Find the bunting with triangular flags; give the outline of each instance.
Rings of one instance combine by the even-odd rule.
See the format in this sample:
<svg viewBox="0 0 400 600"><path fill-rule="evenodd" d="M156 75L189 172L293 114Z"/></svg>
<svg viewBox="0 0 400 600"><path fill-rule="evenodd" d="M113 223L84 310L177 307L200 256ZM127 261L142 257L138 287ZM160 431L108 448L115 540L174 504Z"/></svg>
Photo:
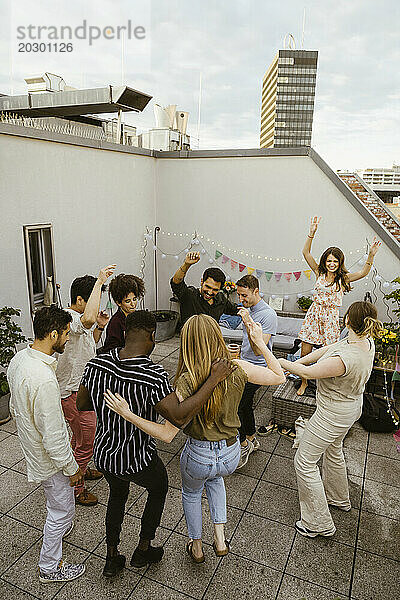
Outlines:
<svg viewBox="0 0 400 600"><path fill-rule="evenodd" d="M222 257L222 262L224 265L227 261L228 263L229 257L225 255L224 255Z"/></svg>
<svg viewBox="0 0 400 600"><path fill-rule="evenodd" d="M238 263L238 262L232 259L231 260L231 268L233 271L236 267Z"/></svg>
<svg viewBox="0 0 400 600"><path fill-rule="evenodd" d="M247 267L243 264L239 263L239 271L242 272L243 272L243 270Z"/></svg>
<svg viewBox="0 0 400 600"><path fill-rule="evenodd" d="M254 268L248 267L247 268L248 274L251 275L252 275L255 270Z"/></svg>
<svg viewBox="0 0 400 600"><path fill-rule="evenodd" d="M288 273L284 273L284 275L287 281L289 282L291 279L292 273L290 272L286 272Z"/></svg>
<svg viewBox="0 0 400 600"><path fill-rule="evenodd" d="M262 270L256 269L257 278L260 279L261 279L262 275L263 277L264 272Z"/></svg>
<svg viewBox="0 0 400 600"><path fill-rule="evenodd" d="M217 250L215 252L215 259L217 260L222 256L222 252L221 252Z"/></svg>
<svg viewBox="0 0 400 600"><path fill-rule="evenodd" d="M311 275L311 270L305 270L304 273L309 280Z"/></svg>
<svg viewBox="0 0 400 600"><path fill-rule="evenodd" d="M272 279L273 272L265 272L265 274L267 281L270 281L271 277Z"/></svg>
<svg viewBox="0 0 400 600"><path fill-rule="evenodd" d="M299 279L301 275L301 271L297 271L299 272L293 272L294 278L295 276L296 281L298 281L298 279Z"/></svg>
<svg viewBox="0 0 400 600"><path fill-rule="evenodd" d="M277 272L275 272L275 277L277 282L279 282L281 278L282 274L283 273Z"/></svg>

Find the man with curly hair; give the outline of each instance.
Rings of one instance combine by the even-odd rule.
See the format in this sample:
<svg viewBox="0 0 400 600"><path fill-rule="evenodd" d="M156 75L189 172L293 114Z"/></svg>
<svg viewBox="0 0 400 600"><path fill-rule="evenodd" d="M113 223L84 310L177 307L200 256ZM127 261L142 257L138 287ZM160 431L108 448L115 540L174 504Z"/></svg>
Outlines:
<svg viewBox="0 0 400 600"><path fill-rule="evenodd" d="M111 318L106 331L106 337L102 352L107 352L111 349L124 346L125 342L125 337L126 317L136 310L138 300L144 296L145 290L144 283L142 279L134 275L122 273L112 279L109 285L109 291L113 300L117 304L118 309Z"/></svg>

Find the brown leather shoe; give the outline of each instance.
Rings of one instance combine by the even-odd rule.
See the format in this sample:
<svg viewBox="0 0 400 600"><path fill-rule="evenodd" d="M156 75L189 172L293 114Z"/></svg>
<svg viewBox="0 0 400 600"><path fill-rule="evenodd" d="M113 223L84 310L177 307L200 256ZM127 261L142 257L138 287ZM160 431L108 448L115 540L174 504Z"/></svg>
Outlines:
<svg viewBox="0 0 400 600"><path fill-rule="evenodd" d="M89 481L90 480L97 480L103 477L103 475L101 472L94 468L87 468L85 473L84 475L84 479Z"/></svg>
<svg viewBox="0 0 400 600"><path fill-rule="evenodd" d="M98 502L98 497L84 489L82 492L75 497L75 503L78 504L85 506L93 506L97 504Z"/></svg>

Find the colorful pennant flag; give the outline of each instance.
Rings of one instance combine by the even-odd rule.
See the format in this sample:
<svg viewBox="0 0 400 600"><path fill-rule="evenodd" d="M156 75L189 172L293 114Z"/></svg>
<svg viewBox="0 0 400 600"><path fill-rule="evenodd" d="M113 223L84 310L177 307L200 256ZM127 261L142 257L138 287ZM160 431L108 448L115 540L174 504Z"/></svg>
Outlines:
<svg viewBox="0 0 400 600"><path fill-rule="evenodd" d="M289 282L291 279L292 273L290 272L286 272L288 273L284 273L284 275L287 281Z"/></svg>
<svg viewBox="0 0 400 600"><path fill-rule="evenodd" d="M254 268L247 267L248 274L251 275L252 275L255 270Z"/></svg>
<svg viewBox="0 0 400 600"><path fill-rule="evenodd" d="M223 255L222 258L222 263L225 264L229 259L229 257L225 255Z"/></svg>
<svg viewBox="0 0 400 600"><path fill-rule="evenodd" d="M273 272L265 272L265 274L267 281L271 281L270 280L273 274Z"/></svg>
<svg viewBox="0 0 400 600"><path fill-rule="evenodd" d="M261 279L262 275L263 277L264 272L262 270L256 269L257 278L260 279Z"/></svg>
<svg viewBox="0 0 400 600"><path fill-rule="evenodd" d="M217 260L222 256L222 252L221 252L217 250L215 252L215 259Z"/></svg>
<svg viewBox="0 0 400 600"><path fill-rule="evenodd" d="M238 262L232 259L231 260L231 268L233 271L236 267L238 263Z"/></svg>
<svg viewBox="0 0 400 600"><path fill-rule="evenodd" d="M273 273L275 274L276 281L279 282L281 278L282 274L283 273L277 272Z"/></svg>
<svg viewBox="0 0 400 600"><path fill-rule="evenodd" d="M307 270L305 271L304 272L304 273L309 280L311 275L311 270Z"/></svg>
<svg viewBox="0 0 400 600"><path fill-rule="evenodd" d="M240 263L239 264L239 271L242 272L243 272L244 268L245 270L245 265Z"/></svg>
<svg viewBox="0 0 400 600"><path fill-rule="evenodd" d="M298 279L299 279L301 275L301 271L297 271L299 272L293 272L294 278L295 276L296 281L298 281Z"/></svg>

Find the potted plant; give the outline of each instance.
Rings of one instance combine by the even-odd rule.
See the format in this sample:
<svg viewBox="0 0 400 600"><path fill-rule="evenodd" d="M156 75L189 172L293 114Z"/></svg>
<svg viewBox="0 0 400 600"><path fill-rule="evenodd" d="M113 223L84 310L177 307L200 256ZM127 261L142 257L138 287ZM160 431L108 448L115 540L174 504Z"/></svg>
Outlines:
<svg viewBox="0 0 400 600"><path fill-rule="evenodd" d="M156 341L159 342L169 339L174 336L176 329L179 317L179 313L175 311L169 310L159 310L155 311L152 311L155 317L157 322L156 331Z"/></svg>
<svg viewBox="0 0 400 600"><path fill-rule="evenodd" d="M224 282L223 290L227 296L231 295L232 294L236 291L236 286L235 282L229 280Z"/></svg>
<svg viewBox="0 0 400 600"><path fill-rule="evenodd" d="M310 297L306 296L302 296L297 299L297 304L300 309L304 312L307 312L313 301Z"/></svg>
<svg viewBox="0 0 400 600"><path fill-rule="evenodd" d="M389 368L394 368L396 351L400 342L400 327L398 324L390 323L383 323L384 327L379 336L375 339L376 355L376 362L377 366L381 366Z"/></svg>
<svg viewBox="0 0 400 600"><path fill-rule="evenodd" d="M12 317L16 316L20 316L20 310L9 307L3 307L0 311L0 365L1 369L0 376L0 425L6 422L11 418L9 410L9 405L10 393L6 375L6 370L10 362L17 350L16 345L28 341L22 333L22 329L13 321Z"/></svg>

